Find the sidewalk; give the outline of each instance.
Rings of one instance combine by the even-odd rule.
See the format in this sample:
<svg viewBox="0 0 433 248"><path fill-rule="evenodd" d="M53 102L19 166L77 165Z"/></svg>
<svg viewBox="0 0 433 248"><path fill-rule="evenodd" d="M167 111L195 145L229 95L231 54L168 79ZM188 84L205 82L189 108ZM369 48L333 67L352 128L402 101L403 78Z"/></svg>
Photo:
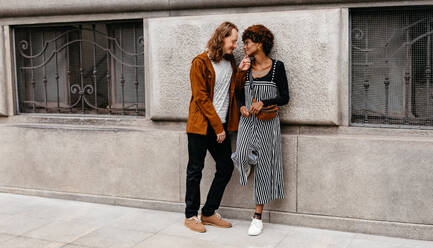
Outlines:
<svg viewBox="0 0 433 248"><path fill-rule="evenodd" d="M266 224L263 234L257 237L250 237L246 234L249 221L233 220L233 229L223 229L212 227L207 227L207 232L202 234L191 232L183 226L184 217L182 213L175 213L88 203L36 197L10 194L0 193L0 248L7 248L110 248L184 248L279 248L433 248L433 242L402 239L324 230L273 224Z"/></svg>

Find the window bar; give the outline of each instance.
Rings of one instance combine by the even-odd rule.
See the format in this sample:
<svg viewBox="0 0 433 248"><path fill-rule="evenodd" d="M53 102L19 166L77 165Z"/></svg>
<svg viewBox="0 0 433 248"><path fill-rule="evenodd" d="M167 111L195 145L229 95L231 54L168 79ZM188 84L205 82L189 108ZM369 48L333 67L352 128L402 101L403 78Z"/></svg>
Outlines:
<svg viewBox="0 0 433 248"><path fill-rule="evenodd" d="M57 43L57 39L56 38L54 42L55 44L55 56L56 72L55 77L56 81L57 99L57 112L60 113L60 98L59 93L60 95L59 86L59 79L58 62L58 50L57 52L58 47ZM54 36L57 37L57 33L55 32L54 31Z"/></svg>
<svg viewBox="0 0 433 248"><path fill-rule="evenodd" d="M409 123L408 118L409 99L409 91L410 77L410 73L406 71L405 74L404 78L405 80L405 90L406 88L405 97L405 121L404 119L405 124L407 124Z"/></svg>
<svg viewBox="0 0 433 248"><path fill-rule="evenodd" d="M82 27L83 26L79 25L79 43L80 61L80 85L81 87L79 91L80 98L81 104L81 112L84 113L85 113L84 108L85 107L84 102L84 76L83 61L82 36Z"/></svg>
<svg viewBox="0 0 433 248"><path fill-rule="evenodd" d="M363 84L364 88L364 123L368 123L368 90L370 85L368 80L366 79Z"/></svg>
<svg viewBox="0 0 433 248"><path fill-rule="evenodd" d="M33 61L33 57L32 40L32 33L33 32L29 31L29 41L30 39L29 46L31 59L30 57L31 76L31 81L33 94L32 97L32 106L33 112L36 112L36 103L35 105L36 97L36 83L34 79L34 74Z"/></svg>
<svg viewBox="0 0 433 248"><path fill-rule="evenodd" d="M124 91L125 82L124 75L124 69L123 64L124 60L123 45L123 28L124 27L120 26L120 41L121 59L121 76L120 80L121 86L121 90L122 108L122 115L123 115L125 110Z"/></svg>
<svg viewBox="0 0 433 248"><path fill-rule="evenodd" d="M384 110L385 117L384 122L385 124L389 124L389 87L390 83L389 78L389 71L387 71L385 77L384 83L385 89L385 112ZM389 63L388 65L389 60L388 55L388 44L389 43L385 44L385 60L386 68L389 68ZM389 26L388 22L388 18L386 18L385 31L385 36L388 41L388 26Z"/></svg>
<svg viewBox="0 0 433 248"><path fill-rule="evenodd" d="M385 89L385 123L388 124L389 122L389 88L390 82L388 77L386 77L384 81Z"/></svg>
<svg viewBox="0 0 433 248"><path fill-rule="evenodd" d="M134 71L135 76L135 80L134 85L135 85L136 101L136 115L138 115L138 109L139 105L138 100L138 87L139 89L138 75L137 71L138 69L139 68L135 67L135 73ZM137 53L137 48L136 25L133 26L134 33L133 31L134 37L134 44L135 62L136 67L138 62Z"/></svg>
<svg viewBox="0 0 433 248"><path fill-rule="evenodd" d="M95 106L96 110L95 108L96 113L98 113L98 104L97 97L98 99L97 90L97 78L96 73L97 75L96 60L96 37L95 24L92 24L93 36L93 42L94 40L93 49L93 72L94 88Z"/></svg>
<svg viewBox="0 0 433 248"><path fill-rule="evenodd" d="M409 124L408 111L409 113L409 86L411 77L409 71L410 69L409 62L407 62L407 67L404 78L405 80L405 99L404 103L405 105L405 113L404 122L405 124ZM406 61L411 61L410 60L410 29L408 28L406 32ZM408 18L407 16L406 21L406 23L409 23Z"/></svg>
<svg viewBox="0 0 433 248"><path fill-rule="evenodd" d="M426 72L425 70L426 78L426 85L427 89L426 96L427 99L426 100L427 104L426 109L427 114L426 115L428 123L429 125L431 121L430 114L430 89L431 69L431 35L428 35L427 38L427 45ZM429 33L431 29L430 22L429 18L427 21L427 33Z"/></svg>
<svg viewBox="0 0 433 248"><path fill-rule="evenodd" d="M368 41L368 24L366 25L365 40L365 54L364 81L363 85L364 87L364 123L368 123L368 91L370 84L368 78L368 69L369 71L368 58L369 53L368 46L369 46Z"/></svg>
<svg viewBox="0 0 433 248"><path fill-rule="evenodd" d="M111 76L110 74L111 70L110 55L111 47L111 43L110 39L106 38L107 44L107 48L106 52L107 62L107 72L106 76L107 82L108 88L107 86L108 92L108 110L109 112L107 113L111 114ZM108 31L107 34L109 33ZM114 38L114 35L113 36Z"/></svg>
<svg viewBox="0 0 433 248"><path fill-rule="evenodd" d="M66 50L66 60L67 78L67 99L69 108L69 112L72 113L71 92L71 77L70 64L69 45L69 32L66 32L66 45L67 43Z"/></svg>
<svg viewBox="0 0 433 248"><path fill-rule="evenodd" d="M21 66L19 71L20 75L20 81L25 82L23 83L24 87L24 96L25 100L29 100L27 98L27 90L28 86L27 75L26 71L24 71L23 67L26 67L25 59L23 57L20 61ZM19 107L20 112L27 112L28 108L25 104L21 104L22 99L20 102L20 106L16 106ZM26 102L24 101L23 101L24 103ZM18 88L17 90L19 90Z"/></svg>
<svg viewBox="0 0 433 248"><path fill-rule="evenodd" d="M44 98L45 112L48 112L48 104L47 93L48 95L47 89L47 85L46 68L47 64L43 66L43 81L44 91ZM45 45L45 34L43 30L42 33L42 49ZM45 50L43 53L43 63L45 63L45 58L46 60L45 54Z"/></svg>

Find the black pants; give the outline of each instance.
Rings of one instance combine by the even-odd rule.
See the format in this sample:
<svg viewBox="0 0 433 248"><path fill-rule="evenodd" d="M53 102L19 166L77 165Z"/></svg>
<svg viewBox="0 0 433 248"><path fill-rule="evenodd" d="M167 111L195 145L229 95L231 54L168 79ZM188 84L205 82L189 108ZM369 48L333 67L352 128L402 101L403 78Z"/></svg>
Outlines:
<svg viewBox="0 0 433 248"><path fill-rule="evenodd" d="M213 128L209 127L206 135L192 134L188 133L188 150L189 158L186 177L186 195L185 199L186 205L185 214L187 218L198 215L198 211L200 206L200 183L202 176L202 171L204 166L205 156L208 149L216 163L216 172L212 184L208 193L206 202L202 209L202 215L207 216L211 216L219 208L225 188L231 177L234 167L231 158L231 142L225 125L226 138L220 145L216 140L217 138Z"/></svg>

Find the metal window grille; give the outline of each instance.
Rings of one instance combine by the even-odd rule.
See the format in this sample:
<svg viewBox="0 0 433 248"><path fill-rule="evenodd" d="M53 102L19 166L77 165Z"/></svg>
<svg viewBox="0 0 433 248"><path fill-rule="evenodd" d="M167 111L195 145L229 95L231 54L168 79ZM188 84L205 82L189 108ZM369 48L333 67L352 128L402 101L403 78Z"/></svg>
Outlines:
<svg viewBox="0 0 433 248"><path fill-rule="evenodd" d="M411 9L364 9L351 11L351 122L355 125L375 125L399 127L405 127L414 126L425 127L433 125L433 113L432 78L431 67L432 63L433 13L432 9L422 8L415 8Z"/></svg>
<svg viewBox="0 0 433 248"><path fill-rule="evenodd" d="M77 23L61 25L33 26L27 27L20 26L14 28L16 74L18 94L19 109L20 113L65 113L98 114L144 115L144 58L143 25L141 21L123 21L117 22Z"/></svg>

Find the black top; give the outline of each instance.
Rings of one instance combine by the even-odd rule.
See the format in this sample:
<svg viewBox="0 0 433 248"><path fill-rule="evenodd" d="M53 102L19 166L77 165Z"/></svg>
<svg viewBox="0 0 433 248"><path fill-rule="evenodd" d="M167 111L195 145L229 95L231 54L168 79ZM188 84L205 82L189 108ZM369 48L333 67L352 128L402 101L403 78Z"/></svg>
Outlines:
<svg viewBox="0 0 433 248"><path fill-rule="evenodd" d="M289 102L290 96L289 98L288 82L285 69L284 63L280 61L272 60L273 65L267 75L260 78L254 78L254 81L272 81L272 72L274 64L276 61L275 69L274 82L276 83L279 93L277 97L270 99L262 99L264 106L275 105L281 106L286 104ZM239 107L245 106L245 92L243 89L239 94ZM248 75L246 80L249 80Z"/></svg>

